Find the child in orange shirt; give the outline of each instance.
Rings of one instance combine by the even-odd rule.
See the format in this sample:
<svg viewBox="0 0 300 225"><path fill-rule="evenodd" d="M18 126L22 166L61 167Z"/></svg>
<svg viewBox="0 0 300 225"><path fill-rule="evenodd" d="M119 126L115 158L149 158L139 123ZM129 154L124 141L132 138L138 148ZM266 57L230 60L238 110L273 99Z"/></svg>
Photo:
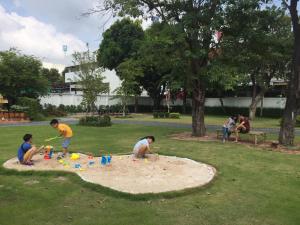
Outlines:
<svg viewBox="0 0 300 225"><path fill-rule="evenodd" d="M70 144L71 140L71 139L73 135L72 129L66 124L60 123L59 122L57 119L52 119L54 120L51 120L50 124L53 128L57 129L60 134L64 139L62 144L63 152L62 157L64 157L68 152L68 148Z"/></svg>

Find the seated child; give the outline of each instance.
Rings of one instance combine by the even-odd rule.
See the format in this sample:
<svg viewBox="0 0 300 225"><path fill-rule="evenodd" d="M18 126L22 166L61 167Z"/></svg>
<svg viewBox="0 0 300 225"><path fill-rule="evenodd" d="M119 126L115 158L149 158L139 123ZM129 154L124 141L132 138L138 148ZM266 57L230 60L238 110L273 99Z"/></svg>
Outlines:
<svg viewBox="0 0 300 225"><path fill-rule="evenodd" d="M238 142L239 134L240 133L244 133L244 134L249 132L250 130L250 123L248 118L241 115L239 115L239 125L235 128L235 132L236 138L235 142Z"/></svg>
<svg viewBox="0 0 300 225"><path fill-rule="evenodd" d="M53 119L50 123L50 124L53 128L57 129L60 134L60 136L63 136L64 138L62 145L63 151L62 157L64 157L68 152L68 148L70 144L73 134L72 130L67 124L59 123L57 119Z"/></svg>
<svg viewBox="0 0 300 225"><path fill-rule="evenodd" d="M146 136L138 141L135 145L133 149L133 153L135 157L140 158L144 158L146 155L146 153L153 153L150 150L150 144L151 144L156 141L155 140L154 136Z"/></svg>
<svg viewBox="0 0 300 225"><path fill-rule="evenodd" d="M222 129L223 131L223 143L225 143L225 141L229 139L229 135L230 136L237 121L237 116L232 116L228 118L223 125Z"/></svg>
<svg viewBox="0 0 300 225"><path fill-rule="evenodd" d="M21 164L28 165L33 165L32 158L35 154L39 152L43 147L43 146L39 149L38 149L33 145L32 144L32 135L30 134L25 134L23 138L24 141L18 150L18 158Z"/></svg>

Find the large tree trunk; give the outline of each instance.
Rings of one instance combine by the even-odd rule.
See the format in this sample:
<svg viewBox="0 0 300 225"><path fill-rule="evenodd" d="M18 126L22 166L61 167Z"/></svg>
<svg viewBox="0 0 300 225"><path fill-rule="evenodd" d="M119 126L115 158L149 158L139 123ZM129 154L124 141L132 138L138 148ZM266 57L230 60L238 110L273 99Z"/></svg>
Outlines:
<svg viewBox="0 0 300 225"><path fill-rule="evenodd" d="M285 145L293 145L294 139L294 129L296 121L296 114L297 116L296 110L297 112L296 100L295 96L291 96L291 93L287 96L287 99L286 104L282 119L280 131L279 136L279 143ZM293 91L288 91L291 92L292 92Z"/></svg>
<svg viewBox="0 0 300 225"><path fill-rule="evenodd" d="M291 15L293 28L294 38L293 66L289 81L289 87L288 91L286 104L283 115L282 120L279 136L279 143L285 145L294 145L294 131L296 120L296 116L298 115L300 107L300 30L299 19L297 10L297 6L298 0L291 0L291 4L289 8Z"/></svg>
<svg viewBox="0 0 300 225"><path fill-rule="evenodd" d="M255 118L256 113L258 104L262 101L263 98L266 91L267 90L261 90L256 97L252 98L252 99L249 109L249 118L250 120L254 120Z"/></svg>
<svg viewBox="0 0 300 225"><path fill-rule="evenodd" d="M153 99L153 106L154 110L159 110L161 107L161 103L162 97L156 97L151 99Z"/></svg>
<svg viewBox="0 0 300 225"><path fill-rule="evenodd" d="M205 136L205 132L206 132L205 128L204 119L205 97L205 89L203 85L200 81L198 81L194 83L193 87L192 106L192 135L195 136Z"/></svg>

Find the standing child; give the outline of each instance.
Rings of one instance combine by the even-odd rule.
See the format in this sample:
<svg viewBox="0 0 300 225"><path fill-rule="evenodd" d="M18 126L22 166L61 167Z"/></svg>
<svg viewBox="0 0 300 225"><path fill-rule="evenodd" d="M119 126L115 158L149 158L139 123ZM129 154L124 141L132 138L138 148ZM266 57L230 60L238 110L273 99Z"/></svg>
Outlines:
<svg viewBox="0 0 300 225"><path fill-rule="evenodd" d="M154 136L147 136L145 137L140 139L135 145L133 149L133 153L135 157L140 158L144 158L146 155L146 153L152 153L150 149L150 144L152 144L155 140Z"/></svg>
<svg viewBox="0 0 300 225"><path fill-rule="evenodd" d="M232 116L228 118L223 125L222 129L223 133L223 143L225 143L225 141L229 139L229 135L230 136L237 121L237 116Z"/></svg>
<svg viewBox="0 0 300 225"><path fill-rule="evenodd" d="M33 156L39 152L43 147L43 146L39 149L36 148L36 146L32 145L32 135L30 134L25 134L23 138L24 141L20 147L19 146L18 153L18 159L21 164L28 165L33 165L33 164L32 160L31 160Z"/></svg>
<svg viewBox="0 0 300 225"><path fill-rule="evenodd" d="M57 129L60 134L64 139L62 145L63 150L63 154L60 156L64 157L68 152L68 148L70 144L71 140L71 139L73 135L72 129L66 124L60 123L59 122L57 119L52 119L54 120L51 120L50 124L53 128Z"/></svg>

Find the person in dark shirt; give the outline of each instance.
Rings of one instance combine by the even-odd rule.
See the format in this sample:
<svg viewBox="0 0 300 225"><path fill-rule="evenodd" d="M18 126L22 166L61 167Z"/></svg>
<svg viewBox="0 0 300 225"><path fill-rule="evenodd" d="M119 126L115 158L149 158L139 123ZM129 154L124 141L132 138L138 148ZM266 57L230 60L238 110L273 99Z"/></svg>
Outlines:
<svg viewBox="0 0 300 225"><path fill-rule="evenodd" d="M239 137L239 133L243 133L244 134L249 132L250 130L250 123L248 118L241 115L240 114L238 118L239 124L240 125L236 126L235 130L235 134L236 138L235 142L238 142Z"/></svg>
<svg viewBox="0 0 300 225"><path fill-rule="evenodd" d="M19 148L18 151L17 157L21 164L28 165L33 165L32 158L32 157L42 149L43 149L43 145L41 148L37 149L36 146L32 145L32 135L30 134L25 134L23 138L24 141Z"/></svg>

